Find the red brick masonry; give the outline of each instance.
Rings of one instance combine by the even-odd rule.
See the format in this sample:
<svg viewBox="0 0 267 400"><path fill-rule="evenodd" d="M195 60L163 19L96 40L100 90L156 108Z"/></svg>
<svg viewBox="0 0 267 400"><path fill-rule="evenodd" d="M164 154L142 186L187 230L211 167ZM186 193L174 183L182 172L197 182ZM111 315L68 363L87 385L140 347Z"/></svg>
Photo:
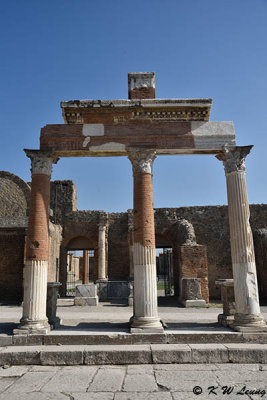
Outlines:
<svg viewBox="0 0 267 400"><path fill-rule="evenodd" d="M43 174L33 174L32 177L30 210L26 248L26 260L48 260L49 241L48 228L48 214L50 198L50 176Z"/></svg>
<svg viewBox="0 0 267 400"><path fill-rule="evenodd" d="M155 238L154 217L153 200L152 177L151 173L135 173L134 176L134 242L139 243L144 246L155 247Z"/></svg>
<svg viewBox="0 0 267 400"><path fill-rule="evenodd" d="M104 136L90 136L90 142L83 146L86 137L83 134L83 124L55 125L47 125L41 129L40 146L40 150L52 150L61 152L68 151L88 151L90 146L99 146L111 142L123 144L126 146L142 146L158 149L182 149L195 148L193 135L191 132L191 124L188 122L145 122L136 121L127 123L111 124L104 124Z"/></svg>

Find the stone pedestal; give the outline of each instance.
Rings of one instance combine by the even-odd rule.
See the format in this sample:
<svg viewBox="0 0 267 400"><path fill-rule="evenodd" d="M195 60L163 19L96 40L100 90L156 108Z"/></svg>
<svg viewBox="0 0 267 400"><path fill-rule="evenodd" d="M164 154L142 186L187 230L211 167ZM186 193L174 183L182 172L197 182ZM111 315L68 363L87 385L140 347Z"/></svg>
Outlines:
<svg viewBox="0 0 267 400"><path fill-rule="evenodd" d="M84 285L76 285L76 291L75 295L74 304L76 306L97 306L98 304L97 285L92 283Z"/></svg>
<svg viewBox="0 0 267 400"><path fill-rule="evenodd" d="M26 150L26 154L31 160L31 165L32 179L31 190L30 211L26 244L26 260L24 270L24 288L23 315L18 328L14 330L14 334L45 334L49 332L50 328L46 314L47 286L48 261L49 257L49 230L50 179L53 160L50 152L35 150Z"/></svg>
<svg viewBox="0 0 267 400"><path fill-rule="evenodd" d="M207 307L205 300L203 300L201 292L201 282L200 278L182 278L181 291L180 302L186 307Z"/></svg>
<svg viewBox="0 0 267 400"><path fill-rule="evenodd" d="M57 300L58 296L59 288L62 284L58 282L48 282L47 285L47 302L46 315L48 319L51 329L55 329L60 326L61 321L59 317L56 316L57 306Z"/></svg>
<svg viewBox="0 0 267 400"><path fill-rule="evenodd" d="M260 311L256 269L253 240L249 219L250 215L247 194L245 170L245 159L253 146L236 147L226 147L216 157L224 163L227 185L228 209L230 232L234 285L236 312L234 318L233 329L240 331L258 331L267 330Z"/></svg>
<svg viewBox="0 0 267 400"><path fill-rule="evenodd" d="M132 149L129 153L129 158L132 163L133 168L134 186L134 207L133 211L134 219L133 248L134 280L134 314L130 321L131 327L131 332L137 333L142 332L162 332L163 328L158 316L157 305L157 290L156 267L155 242L154 214L153 203L152 176L152 165L155 158L155 151L143 149Z"/></svg>
<svg viewBox="0 0 267 400"><path fill-rule="evenodd" d="M235 307L234 288L234 280L232 279L219 279L215 281L215 285L220 285L221 289L221 298L223 305L223 313L218 315L218 323L223 326L227 327L228 326L232 326L234 322Z"/></svg>

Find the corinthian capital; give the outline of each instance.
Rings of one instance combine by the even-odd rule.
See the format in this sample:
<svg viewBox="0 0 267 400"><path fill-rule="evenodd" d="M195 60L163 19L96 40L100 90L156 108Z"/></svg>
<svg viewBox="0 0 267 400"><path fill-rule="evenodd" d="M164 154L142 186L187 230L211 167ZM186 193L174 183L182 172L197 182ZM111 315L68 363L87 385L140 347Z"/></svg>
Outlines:
<svg viewBox="0 0 267 400"><path fill-rule="evenodd" d="M155 150L147 149L130 149L128 152L128 157L132 163L133 173L152 173L152 169L153 163L156 157L156 152Z"/></svg>
<svg viewBox="0 0 267 400"><path fill-rule="evenodd" d="M43 174L48 175L50 176L52 172L52 164L57 162L58 160L51 155L53 154L49 151L31 150L25 150L26 155L31 159L31 173L34 174Z"/></svg>
<svg viewBox="0 0 267 400"><path fill-rule="evenodd" d="M246 157L250 152L253 146L251 145L249 146L233 146L229 147L225 146L216 157L218 159L223 162L224 167L226 175L231 173L234 172L245 172L245 161Z"/></svg>

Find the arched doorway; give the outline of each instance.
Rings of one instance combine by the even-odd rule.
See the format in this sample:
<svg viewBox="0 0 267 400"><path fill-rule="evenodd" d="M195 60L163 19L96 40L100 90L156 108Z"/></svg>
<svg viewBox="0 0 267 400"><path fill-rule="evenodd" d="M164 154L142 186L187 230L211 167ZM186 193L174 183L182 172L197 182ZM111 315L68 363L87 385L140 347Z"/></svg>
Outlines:
<svg viewBox="0 0 267 400"><path fill-rule="evenodd" d="M70 239L66 244L61 247L61 274L62 285L61 296L66 297L75 297L75 289L77 284L87 284L91 281L95 281L97 266L97 249L94 243L88 238L84 236L77 236Z"/></svg>

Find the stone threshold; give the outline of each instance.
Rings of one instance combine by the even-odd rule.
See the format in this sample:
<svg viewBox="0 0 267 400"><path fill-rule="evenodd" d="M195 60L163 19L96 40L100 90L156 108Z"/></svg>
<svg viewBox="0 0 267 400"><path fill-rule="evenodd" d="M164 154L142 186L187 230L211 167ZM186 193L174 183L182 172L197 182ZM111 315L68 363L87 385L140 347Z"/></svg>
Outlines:
<svg viewBox="0 0 267 400"><path fill-rule="evenodd" d="M0 335L0 347L9 346L37 346L70 345L124 345L161 344L205 344L203 343L211 344L244 343L267 344L267 332L257 333L249 333L235 332L230 330L222 332L187 332L183 331L178 333L174 331L161 333L142 333L136 334L112 332L108 333L94 333L78 331L68 332L53 331L46 335Z"/></svg>
<svg viewBox="0 0 267 400"><path fill-rule="evenodd" d="M103 345L79 346L75 345L61 346L10 346L4 348L0 348L0 365L108 365L145 364L175 364L218 363L240 363L244 364L257 363L267 364L267 344L237 344L235 343L223 344L162 344L140 345L127 345L123 346L115 345Z"/></svg>

